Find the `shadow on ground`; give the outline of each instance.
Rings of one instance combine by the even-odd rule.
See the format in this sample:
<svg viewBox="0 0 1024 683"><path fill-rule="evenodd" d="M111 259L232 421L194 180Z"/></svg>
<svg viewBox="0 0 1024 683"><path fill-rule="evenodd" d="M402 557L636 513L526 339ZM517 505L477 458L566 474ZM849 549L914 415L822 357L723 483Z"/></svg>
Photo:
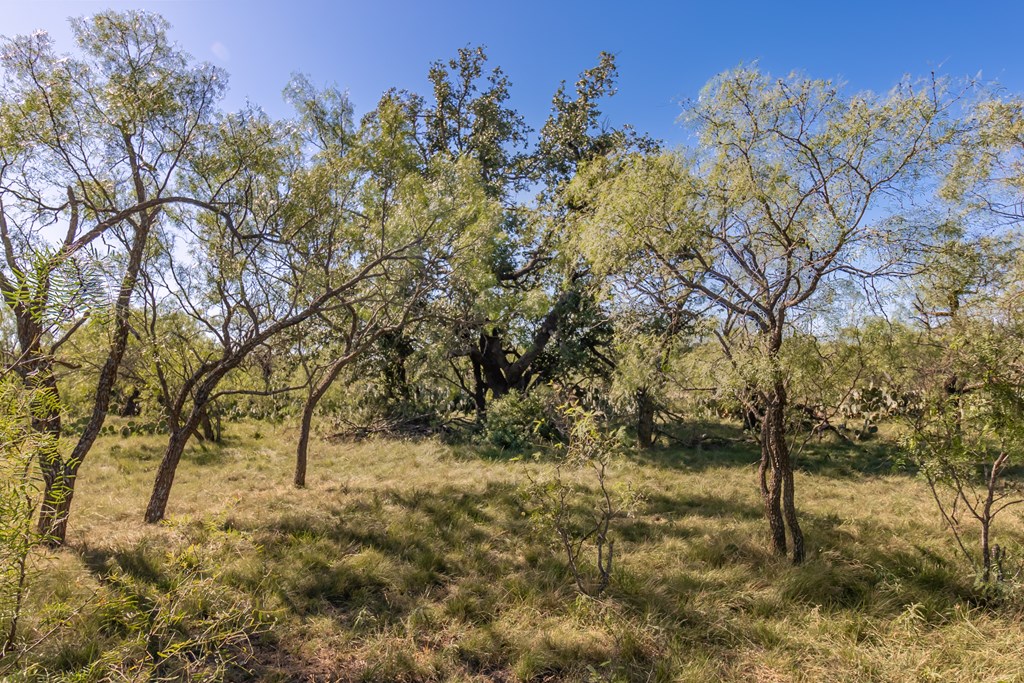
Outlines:
<svg viewBox="0 0 1024 683"><path fill-rule="evenodd" d="M652 491L634 518L619 520L616 580L600 602L580 602L556 537L532 524L514 483L491 482L472 492L449 486L418 489L349 489L337 495L308 490L309 507L271 514L239 511L217 526L196 522L157 532L122 548L81 548L82 561L101 580L115 570L157 587L171 586L181 568L171 547L207 547L213 579L254 598L277 614L278 625L257 642L264 658L262 673L268 680L435 679L456 676L554 678L580 676L592 667L626 679L654 675L667 649L693 648L727 662L736 648L757 644L773 647L774 621L791 611L815 608L891 619L913 604L937 620L973 595L952 565L925 547L894 551L886 544L894 531L880 522L860 521L853 527L837 516L802 513L810 560L798 568L768 553L759 506L710 494L673 496ZM691 469L750 461L750 449L699 452L657 451L642 456L648 465ZM311 639L336 650L311 652Z"/></svg>

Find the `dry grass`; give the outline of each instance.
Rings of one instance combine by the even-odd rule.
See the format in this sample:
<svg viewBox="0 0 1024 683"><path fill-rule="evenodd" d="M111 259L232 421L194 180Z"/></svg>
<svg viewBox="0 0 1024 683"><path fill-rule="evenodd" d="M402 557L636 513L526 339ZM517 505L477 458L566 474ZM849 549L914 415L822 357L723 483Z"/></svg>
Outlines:
<svg viewBox="0 0 1024 683"><path fill-rule="evenodd" d="M34 580L32 629L41 634L95 591L105 591L112 570L145 585L164 586L190 554L202 557L216 586L273 615L272 625L252 638L253 653L225 675L271 681L565 680L662 681L1024 681L1023 601L1016 595L982 596L956 556L923 486L911 477L889 474L884 446L849 449L823 443L803 452L796 490L808 541L809 561L798 569L769 554L756 493L752 449L666 450L634 459L614 476L635 481L647 492L640 514L620 522L616 580L601 601L576 596L562 558L532 529L519 500L522 465L473 447L445 445L434 441L313 445L309 489L297 491L289 486L294 431L245 423L233 426L223 447L191 446L181 465L168 511L172 522L157 528L140 521L160 452L160 436L105 437L82 470L68 550L39 559L49 569ZM50 673L72 675L118 644L119 632L90 606L31 654ZM1018 517L1003 532L1019 540L1024 530Z"/></svg>

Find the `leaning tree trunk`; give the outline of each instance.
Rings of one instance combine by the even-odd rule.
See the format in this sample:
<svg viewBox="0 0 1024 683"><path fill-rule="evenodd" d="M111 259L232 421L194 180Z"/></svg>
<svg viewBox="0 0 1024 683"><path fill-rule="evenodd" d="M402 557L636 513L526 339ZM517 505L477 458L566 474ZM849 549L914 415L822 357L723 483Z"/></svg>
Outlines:
<svg viewBox="0 0 1024 683"><path fill-rule="evenodd" d="M77 472L101 431L109 410L120 366L126 351L130 329L131 297L136 287L148 237L156 215L155 211L151 213L144 212L136 227L127 266L120 285L115 307L114 326L112 340L98 380L90 418L68 458L62 461L58 456L51 468L52 477L47 476L44 463L45 486L39 521L39 531L51 546L62 545L65 541ZM139 187L139 198L145 199L144 191ZM139 393L136 388L132 401Z"/></svg>
<svg viewBox="0 0 1024 683"><path fill-rule="evenodd" d="M336 378L344 365L339 363L336 369L332 366L325 377L310 391L304 404L300 427L300 431L296 454L296 462L293 483L298 488L304 488L306 484L306 478L308 458L308 446L310 438L312 419L319 401Z"/></svg>
<svg viewBox="0 0 1024 683"><path fill-rule="evenodd" d="M195 423L199 419L190 419L190 423L172 432L166 449L158 470L151 495L145 515L145 522L152 524L161 521L164 517L170 493L174 480L177 467L189 438L195 429Z"/></svg>
<svg viewBox="0 0 1024 683"><path fill-rule="evenodd" d="M192 406L185 421L181 421L182 408L188 388L184 388L168 418L170 437L155 478L154 485L145 515L145 521L152 524L160 521L164 518L167 504L178 464L190 437L195 434L207 406L209 398L217 383L229 371L235 365L226 364L206 378L194 396Z"/></svg>
<svg viewBox="0 0 1024 683"><path fill-rule="evenodd" d="M802 563L805 555L803 535L798 522L794 498L794 473L785 432L785 415L787 396L784 385L777 381L766 397L762 422L762 458L759 471L765 511L772 535L773 549L780 554L786 554L786 527L792 542L794 564ZM769 468L771 473L771 482L766 481Z"/></svg>

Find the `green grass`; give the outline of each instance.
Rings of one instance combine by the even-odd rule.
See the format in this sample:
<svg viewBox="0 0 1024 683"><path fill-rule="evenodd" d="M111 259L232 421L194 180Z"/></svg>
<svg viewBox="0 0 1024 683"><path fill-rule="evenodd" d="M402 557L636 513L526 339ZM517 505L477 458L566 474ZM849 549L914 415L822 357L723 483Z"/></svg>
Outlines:
<svg viewBox="0 0 1024 683"><path fill-rule="evenodd" d="M221 647L236 658L217 677L274 681L716 681L1024 681L1024 601L1011 592L997 600L979 593L958 558L921 482L891 472L884 442L855 447L813 442L800 454L797 495L809 551L806 565L796 568L770 554L755 485L755 451L743 442L720 448L667 449L635 456L612 475L643 487L646 499L635 516L619 521L615 581L599 600L577 596L563 558L525 517L519 492L524 465L466 446L450 446L431 440L312 444L308 489L289 487L295 430L243 423L231 427L223 446L192 445L180 466L165 526L146 526L140 521L160 454L160 436L105 436L82 469L67 550L37 557L26 641L57 629L22 661L54 674L97 679L110 652L145 658L145 652L129 645L135 623L125 619L127 594L147 605L176 590L182 595L165 612L183 615L167 632L186 643L220 614L231 614L250 641L226 640ZM1020 541L1024 531L1019 518L1006 518L1003 533Z"/></svg>

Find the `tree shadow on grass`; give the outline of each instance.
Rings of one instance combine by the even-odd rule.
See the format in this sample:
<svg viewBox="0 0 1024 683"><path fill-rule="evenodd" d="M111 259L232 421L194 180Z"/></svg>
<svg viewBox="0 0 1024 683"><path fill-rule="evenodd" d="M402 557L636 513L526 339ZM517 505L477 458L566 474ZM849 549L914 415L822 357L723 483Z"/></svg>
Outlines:
<svg viewBox="0 0 1024 683"><path fill-rule="evenodd" d="M284 608L286 621L304 623L312 617L325 618L354 638L371 638L383 632L411 632L423 641L447 633L477 633L478 643L456 644L453 655L467 671L509 672L524 655L524 640L485 639L486 632L502 632L502 614L525 602L542 614L562 615L568 625L576 600L573 581L563 556L531 526L515 483L493 482L470 492L452 485L431 489L350 489L341 495L318 500L315 508L269 516L227 518L224 528L252 537L252 555L236 570L237 558L225 555L223 580ZM620 520L616 529L624 555L613 584L602 600L612 606L622 642L643 642L653 623L662 637L722 658L752 642L768 645L774 636L769 622L780 614L802 608L858 612L889 619L915 603L940 616L972 597L955 565L925 549L888 547L894 531L883 523L858 519L854 530L838 515L801 513L810 554L805 566L792 567L786 559L771 556L758 504L709 494L672 496L652 492L635 519ZM167 580L166 551L157 540L114 549L85 549L81 556L91 571L102 577L114 567L156 586ZM654 670L664 642L656 646L619 647L610 666L628 676ZM581 660L556 643L539 667L552 676L566 675ZM642 545L659 560L649 565L630 563L627 555ZM605 652L582 653L583 665L604 666ZM682 542L671 544L673 556L660 555L659 542L670 538ZM296 643L282 642L282 662L301 655L286 652Z"/></svg>
<svg viewBox="0 0 1024 683"><path fill-rule="evenodd" d="M689 426L675 444L634 452L630 457L636 462L654 467L690 472L700 472L715 468L753 467L760 461L760 447L751 436L737 425L712 423ZM877 439L853 443L843 442L831 434L805 440L802 434L793 439L792 455L796 469L811 474L836 478L853 478L893 474L899 461L897 445Z"/></svg>

